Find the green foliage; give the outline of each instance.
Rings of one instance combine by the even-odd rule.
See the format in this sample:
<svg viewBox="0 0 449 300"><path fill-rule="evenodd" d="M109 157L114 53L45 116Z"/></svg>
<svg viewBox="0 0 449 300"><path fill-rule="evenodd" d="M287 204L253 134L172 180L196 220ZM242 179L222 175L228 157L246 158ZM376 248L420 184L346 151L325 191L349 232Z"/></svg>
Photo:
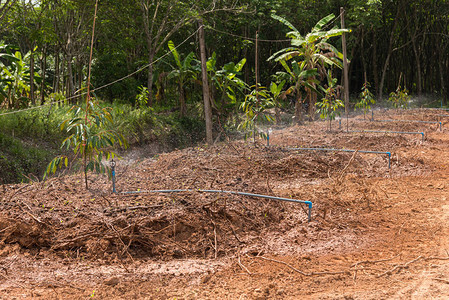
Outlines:
<svg viewBox="0 0 449 300"><path fill-rule="evenodd" d="M57 143L62 140L63 135L57 126L64 120L67 110L64 106L60 107L56 105L51 105L40 109L36 109L13 114L9 114L0 116L0 131L4 133L21 139L30 141L35 144L39 145L43 143L52 148L54 143ZM8 112L6 111L0 111L0 115L3 112Z"/></svg>
<svg viewBox="0 0 449 300"><path fill-rule="evenodd" d="M136 107L141 108L143 109L147 107L149 94L147 87L143 86L139 86L138 88L139 92L136 96Z"/></svg>
<svg viewBox="0 0 449 300"><path fill-rule="evenodd" d="M98 173L110 172L110 168L102 163L103 159L109 160L118 155L110 149L118 143L120 146L127 147L127 142L123 135L116 131L113 127L114 122L109 107L102 108L95 102L89 101L87 109L75 105L70 109L69 113L73 113L72 117L63 121L60 126L60 129L70 134L62 143L61 148L74 151L75 157L75 163L82 164L86 177L88 171L95 171ZM55 173L58 168L69 167L68 156L64 155L55 158L48 164L44 177L51 173ZM87 183L86 179L86 188L88 188Z"/></svg>
<svg viewBox="0 0 449 300"><path fill-rule="evenodd" d="M273 60L282 64L295 81L295 91L300 94L300 87L305 85L309 102L309 112L311 119L314 116L317 93L316 85L320 83L315 80L318 74L325 76L327 69L333 66L342 67L342 61L343 55L332 45L328 41L330 38L342 35L345 32L350 32L350 30L334 28L326 31L325 27L335 16L332 14L325 17L318 22L307 35L303 36L288 20L276 15L271 16L292 30L285 35L291 39L291 46L280 50L267 59ZM287 66L287 61L291 61L291 69ZM312 72L317 74L306 74L302 72Z"/></svg>
<svg viewBox="0 0 449 300"><path fill-rule="evenodd" d="M185 91L184 86L187 82L196 80L197 76L201 69L199 61L195 57L195 53L191 52L182 60L180 55L176 49L173 41L169 41L168 46L172 54L175 61L175 66L172 66L172 71L168 74L167 78L170 79L176 78L178 85L179 96L180 112L180 116L183 117L186 115L187 108L186 107Z"/></svg>
<svg viewBox="0 0 449 300"><path fill-rule="evenodd" d="M248 85L238 77L246 62L245 58L239 61L237 64L233 62L226 63L220 70L216 67L217 61L216 53L214 52L207 62L207 69L209 78L216 89L220 94L221 92L220 102L213 99L215 107L219 108L221 112L225 112L228 109L239 105L239 95L244 95L244 92L248 89Z"/></svg>
<svg viewBox="0 0 449 300"><path fill-rule="evenodd" d="M404 87L402 90L400 84L395 92L391 92L388 99L392 104L395 108L401 108L405 109L408 107L408 103L410 99L410 97L408 93L408 90Z"/></svg>
<svg viewBox="0 0 449 300"><path fill-rule="evenodd" d="M279 100L281 96L283 89L284 86L286 82L287 81L283 80L278 83L278 84L274 82L271 82L270 87L270 91L272 95L274 103L277 105L279 105Z"/></svg>
<svg viewBox="0 0 449 300"><path fill-rule="evenodd" d="M370 85L366 80L362 87L362 91L360 94L360 99L356 104L354 109L358 108L362 109L365 119L366 114L371 108L370 104L375 104L376 102L374 98L374 95L369 91Z"/></svg>
<svg viewBox="0 0 449 300"><path fill-rule="evenodd" d="M29 60L31 52L29 52L23 56L20 52L10 45L0 45L0 58L4 59L0 63L0 92L3 99L0 102L7 101L7 107L12 108L21 108L28 107L30 88L30 73ZM35 80L40 82L40 78L38 74L35 74Z"/></svg>
<svg viewBox="0 0 449 300"><path fill-rule="evenodd" d="M274 107L275 103L272 96L269 91L265 87L261 86L252 86L251 92L245 97L245 101L241 104L240 109L245 113L245 119L239 124L238 129L243 130L250 130L249 134L245 134L245 139L249 136L253 135L254 141L256 136L256 123L266 121L270 123L274 121L274 119L270 114L266 114L266 110Z"/></svg>
<svg viewBox="0 0 449 300"><path fill-rule="evenodd" d="M1 170L0 183L14 183L22 181L27 181L29 177L33 177L37 174L40 174L42 169L45 167L45 163L51 159L51 152L40 147L27 143L21 141L17 138L0 133L0 168Z"/></svg>
<svg viewBox="0 0 449 300"><path fill-rule="evenodd" d="M339 108L343 108L344 104L342 100L338 99L339 97L338 89L336 85L337 79L332 77L331 71L328 74L328 87L325 91L325 96L321 102L317 102L318 111L321 119L329 119L329 130L332 130L331 126L332 122L339 113Z"/></svg>

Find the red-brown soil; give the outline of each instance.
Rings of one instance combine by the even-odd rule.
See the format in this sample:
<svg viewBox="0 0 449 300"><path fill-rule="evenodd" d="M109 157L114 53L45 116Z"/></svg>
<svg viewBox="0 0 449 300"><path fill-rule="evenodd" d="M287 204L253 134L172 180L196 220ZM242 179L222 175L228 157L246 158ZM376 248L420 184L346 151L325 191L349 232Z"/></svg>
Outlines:
<svg viewBox="0 0 449 300"><path fill-rule="evenodd" d="M334 122L334 132L326 132L327 122L316 122L273 131L269 146L240 141L192 148L137 160L130 155L117 164L117 194L112 193L111 183L105 176L89 175L90 189L86 192L81 175L62 176L30 184L0 186L0 299L190 299L447 299L449 295L449 242L448 237L449 199L449 130L438 131L438 125L400 122L369 122L360 117L349 119L350 130L384 130L425 132L426 141L422 142L420 135L400 135L388 133L346 133L346 119L342 121L342 129ZM236 191L313 201L312 221L308 223L306 205L236 195L203 193L205 189ZM439 111L377 111L374 118L437 121L442 118ZM392 152L390 170L387 155L355 153L286 150L290 147L319 147ZM148 190L190 189L196 192L160 194Z"/></svg>

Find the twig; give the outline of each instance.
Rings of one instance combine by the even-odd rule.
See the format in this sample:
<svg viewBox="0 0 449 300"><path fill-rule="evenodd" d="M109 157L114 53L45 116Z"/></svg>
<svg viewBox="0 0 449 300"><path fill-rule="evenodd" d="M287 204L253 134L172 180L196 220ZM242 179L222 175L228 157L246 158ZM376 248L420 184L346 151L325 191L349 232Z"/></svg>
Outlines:
<svg viewBox="0 0 449 300"><path fill-rule="evenodd" d="M136 206L124 207L120 207L113 209L110 210L110 212L119 212L131 210L142 209L152 209L157 208L164 207L164 205L154 205L150 206Z"/></svg>
<svg viewBox="0 0 449 300"><path fill-rule="evenodd" d="M12 200L15 195L16 195L24 189L32 185L30 184L28 184L24 186L15 191L10 197L10 200Z"/></svg>
<svg viewBox="0 0 449 300"><path fill-rule="evenodd" d="M431 279L446 283L447 284L449 284L449 280L438 278L433 278Z"/></svg>
<svg viewBox="0 0 449 300"><path fill-rule="evenodd" d="M120 233L115 229L113 225L105 222L106 226L113 230L115 232L117 237L122 244L123 245L122 254L121 254L122 256L125 251L134 263L134 258L132 256L129 252L126 245L122 239Z"/></svg>
<svg viewBox="0 0 449 300"><path fill-rule="evenodd" d="M271 193L273 196L277 196L276 195L273 191L270 185L269 180L269 173L268 171L266 175L267 175L266 183L267 185L267 192Z"/></svg>
<svg viewBox="0 0 449 300"><path fill-rule="evenodd" d="M226 217L225 218L228 222L232 232L234 236L237 240L239 243L243 243L239 238L236 233L234 229L230 220Z"/></svg>
<svg viewBox="0 0 449 300"><path fill-rule="evenodd" d="M395 256L387 259L373 260L368 260L357 262L351 265L351 268L357 267L360 264L370 263L371 264L381 262L390 261L398 257L401 254L399 254Z"/></svg>
<svg viewBox="0 0 449 300"><path fill-rule="evenodd" d="M337 181L340 182L341 182L343 176L346 170L351 164L355 158L355 157L358 152L358 148L353 154L349 161L340 173L338 178Z"/></svg>
<svg viewBox="0 0 449 300"><path fill-rule="evenodd" d="M214 234L215 250L215 259L217 259L217 254L218 250L217 241L216 226L214 222L213 225L214 223Z"/></svg>
<svg viewBox="0 0 449 300"><path fill-rule="evenodd" d="M246 266L244 266L241 262L240 253L238 253L238 263L240 267L244 270L250 275L254 274L252 273L248 270Z"/></svg>
<svg viewBox="0 0 449 300"><path fill-rule="evenodd" d="M1 230L0 229L0 233L4 233L2 232L6 231L12 227L16 226L14 225L16 224L11 224L13 225L10 225Z"/></svg>
<svg viewBox="0 0 449 300"><path fill-rule="evenodd" d="M44 226L48 225L46 224L39 219L39 218L35 216L31 213L23 208L23 207L19 205L19 206L22 210L23 211L29 215L37 222L42 225L46 225ZM23 202L21 203L23 204L31 211L32 211L30 207L27 203Z"/></svg>
<svg viewBox="0 0 449 300"><path fill-rule="evenodd" d="M256 256L256 258L264 259L265 260L274 262L285 265L294 271L304 276L326 275L332 275L347 274L350 272L348 271L341 271L331 272L327 271L321 272L316 272L306 273L296 268L285 262L273 259L268 258L261 256Z"/></svg>
<svg viewBox="0 0 449 300"><path fill-rule="evenodd" d="M406 268L411 264L425 258L422 256L420 256L410 261L405 263L406 264L399 264L395 266L391 269L386 271L383 273L376 276L378 278L387 275L392 274L394 271Z"/></svg>

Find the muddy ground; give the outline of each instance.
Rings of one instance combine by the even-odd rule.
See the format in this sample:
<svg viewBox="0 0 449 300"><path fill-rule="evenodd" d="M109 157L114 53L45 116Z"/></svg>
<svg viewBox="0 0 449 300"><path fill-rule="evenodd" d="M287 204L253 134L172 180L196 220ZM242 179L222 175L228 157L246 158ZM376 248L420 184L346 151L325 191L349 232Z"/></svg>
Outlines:
<svg viewBox="0 0 449 300"><path fill-rule="evenodd" d="M449 131L445 112L433 110L413 110L403 111L384 110L375 112L373 121L358 117L334 123L332 132L326 131L327 122L317 122L272 131L269 148L262 139L256 145L242 141L225 142L209 147L201 146L145 158L130 155L117 164L117 194L112 193L111 181L105 176L89 175L90 190L85 190L81 175L62 175L43 182L0 186L0 299L333 299L447 299L449 295L449 243L448 239L449 203ZM224 193L207 193L203 190L247 192L313 202L311 221L307 220L307 205ZM307 151L300 147L336 148L349 150L391 152L391 169L388 165L388 155L353 152ZM424 133L425 142L420 134L404 134L361 132L346 132L346 127L352 131L382 130ZM439 123L379 122L386 119L442 122L443 130L439 131ZM152 190L191 190L187 192L156 193Z"/></svg>

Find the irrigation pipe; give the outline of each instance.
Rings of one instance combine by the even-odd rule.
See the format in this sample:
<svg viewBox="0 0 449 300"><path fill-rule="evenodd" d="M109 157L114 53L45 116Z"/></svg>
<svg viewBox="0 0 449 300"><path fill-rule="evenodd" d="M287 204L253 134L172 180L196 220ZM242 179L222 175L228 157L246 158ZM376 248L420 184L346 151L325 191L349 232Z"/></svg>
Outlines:
<svg viewBox="0 0 449 300"><path fill-rule="evenodd" d="M449 111L449 108L418 108L418 110L438 110Z"/></svg>
<svg viewBox="0 0 449 300"><path fill-rule="evenodd" d="M310 223L311 219L312 202L310 201L297 200L295 199L277 197L257 194L242 192L219 190L189 189L175 189L173 190L160 190L136 191L122 192L122 194L127 194L150 193L177 193L190 192L221 193L238 195L268 199L288 202L308 204L308 220Z"/></svg>
<svg viewBox="0 0 449 300"><path fill-rule="evenodd" d="M372 151L364 150L341 149L329 148L286 148L287 150L298 151L323 151L342 152L351 152L351 153L355 152L373 154L379 154L388 155L388 168L391 169L391 152Z"/></svg>
<svg viewBox="0 0 449 300"><path fill-rule="evenodd" d="M428 121L410 120L397 120L390 119L386 120L371 120L369 121L382 122L401 122L416 123L433 124L439 124L440 130L441 132L442 128L442 122L438 121ZM366 121L365 119L364 121Z"/></svg>
<svg viewBox="0 0 449 300"><path fill-rule="evenodd" d="M383 133L400 134L418 134L422 135L422 142L424 142L425 136L424 137L424 132L411 132L393 131L389 131L371 130L353 130L347 132L354 133Z"/></svg>

